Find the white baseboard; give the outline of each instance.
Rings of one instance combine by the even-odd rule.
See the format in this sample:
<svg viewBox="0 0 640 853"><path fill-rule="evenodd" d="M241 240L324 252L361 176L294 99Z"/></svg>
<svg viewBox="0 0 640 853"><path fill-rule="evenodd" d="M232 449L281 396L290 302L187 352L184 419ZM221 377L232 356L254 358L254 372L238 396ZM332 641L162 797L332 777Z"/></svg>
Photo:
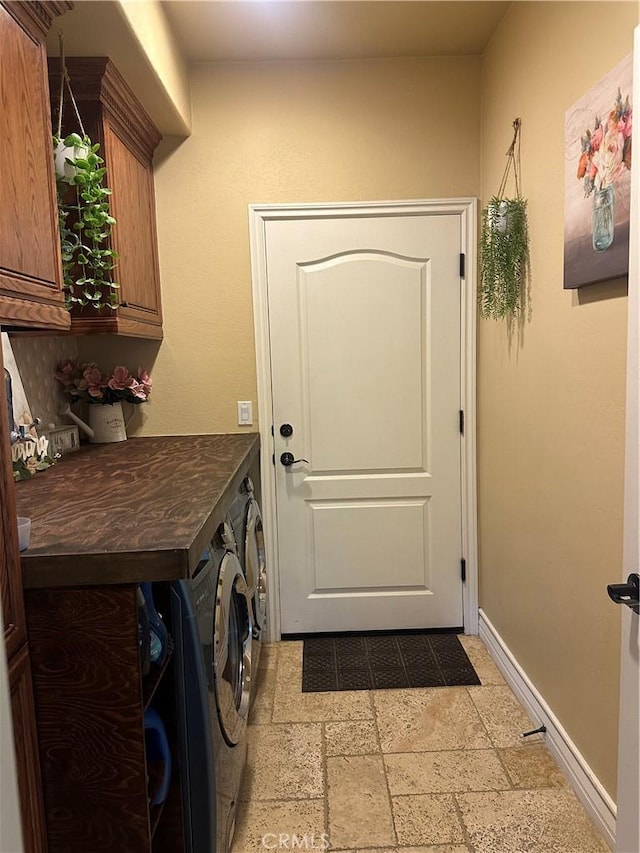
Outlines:
<svg viewBox="0 0 640 853"><path fill-rule="evenodd" d="M545 741L583 805L611 848L615 849L616 806L568 734L508 648L484 612L479 610L479 634L504 677L531 718L538 724L544 724L547 730Z"/></svg>

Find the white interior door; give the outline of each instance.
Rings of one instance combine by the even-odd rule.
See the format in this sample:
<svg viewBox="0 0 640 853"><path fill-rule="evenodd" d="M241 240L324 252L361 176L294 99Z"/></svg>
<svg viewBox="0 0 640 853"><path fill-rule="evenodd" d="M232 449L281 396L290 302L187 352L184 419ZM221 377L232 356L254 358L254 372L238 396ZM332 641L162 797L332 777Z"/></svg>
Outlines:
<svg viewBox="0 0 640 853"><path fill-rule="evenodd" d="M265 223L266 269L272 385L281 631L287 633L463 626L461 565L463 519L460 414L461 406L461 214L354 214L335 208L321 217L272 219ZM303 461L285 466L280 460L283 452ZM286 423L293 429L289 437L280 433Z"/></svg>
<svg viewBox="0 0 640 853"><path fill-rule="evenodd" d="M637 853L640 849L640 619L629 607L622 607L622 622L621 674L616 841L616 853ZM630 240L628 361L627 386L627 416L624 539L624 582L630 572L640 573L640 311L640 241L637 234L640 224L640 172L636 167L632 172ZM634 81L640 80L640 27L635 30Z"/></svg>

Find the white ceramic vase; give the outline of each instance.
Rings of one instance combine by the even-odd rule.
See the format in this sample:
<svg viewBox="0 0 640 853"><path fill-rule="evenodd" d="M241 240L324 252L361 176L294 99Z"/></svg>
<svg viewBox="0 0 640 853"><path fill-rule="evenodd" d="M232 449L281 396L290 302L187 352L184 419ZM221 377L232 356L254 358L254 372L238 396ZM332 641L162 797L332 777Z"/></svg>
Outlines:
<svg viewBox="0 0 640 853"><path fill-rule="evenodd" d="M94 404L89 405L89 424L94 434L90 439L90 443L108 443L119 442L127 440L125 424L121 401L111 404L98 405Z"/></svg>
<svg viewBox="0 0 640 853"><path fill-rule="evenodd" d="M89 149L85 145L77 146L65 146L64 141L60 141L54 150L54 158L56 174L58 178L69 184L73 183L77 170L73 163L77 158L86 159L89 153Z"/></svg>

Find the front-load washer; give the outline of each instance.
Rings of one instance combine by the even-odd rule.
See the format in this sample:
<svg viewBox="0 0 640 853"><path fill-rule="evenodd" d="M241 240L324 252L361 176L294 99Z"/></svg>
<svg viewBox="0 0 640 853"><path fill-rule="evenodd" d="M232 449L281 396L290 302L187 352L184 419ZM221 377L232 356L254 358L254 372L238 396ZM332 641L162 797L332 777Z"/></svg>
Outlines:
<svg viewBox="0 0 640 853"><path fill-rule="evenodd" d="M232 524L236 539L239 559L244 572L251 598L254 627L254 646L252 654L252 662L256 675L261 645L265 638L267 613L267 567L263 526L260 507L256 498L252 479L248 476L243 480L235 497L230 511ZM253 678L252 698L253 700L258 678Z"/></svg>
<svg viewBox="0 0 640 853"><path fill-rule="evenodd" d="M183 796L188 853L228 853L235 828L235 816L247 751L247 721L249 708L252 663L253 621L249 590L237 556L230 524L225 522L218 530L211 547L204 553L193 578L173 584L174 623L180 636L177 643L177 651L183 662L177 669L180 722ZM211 826L211 813L215 816Z"/></svg>

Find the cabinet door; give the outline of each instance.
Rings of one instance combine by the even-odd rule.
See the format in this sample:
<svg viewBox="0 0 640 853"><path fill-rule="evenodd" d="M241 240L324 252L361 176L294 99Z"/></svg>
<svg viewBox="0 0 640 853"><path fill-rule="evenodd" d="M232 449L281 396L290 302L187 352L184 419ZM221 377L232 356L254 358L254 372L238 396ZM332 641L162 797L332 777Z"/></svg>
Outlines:
<svg viewBox="0 0 640 853"><path fill-rule="evenodd" d="M49 846L51 853L146 853L151 850L141 682L138 646L138 622L136 586L126 586L27 590L25 598L29 630L29 642L36 705Z"/></svg>
<svg viewBox="0 0 640 853"><path fill-rule="evenodd" d="M120 305L114 310L74 306L72 310L72 332L79 335L112 334L153 339L162 339L162 322L156 227L155 198L153 175L153 153L162 137L127 83L107 57L67 57L67 67L73 83L74 92L86 129L93 141L100 144L107 170L106 183L111 190L110 209L116 220L111 236L112 247L119 255L114 277L120 287L118 294ZM50 61L49 76L52 95L59 89L60 81L59 61ZM73 117L68 110L64 113L69 124L63 124L63 132L74 130Z"/></svg>
<svg viewBox="0 0 640 853"><path fill-rule="evenodd" d="M42 802L40 770L36 730L33 692L27 647L23 646L22 650L10 661L9 676L19 797L20 797L24 847L25 853L46 853L47 847L44 813Z"/></svg>
<svg viewBox="0 0 640 853"><path fill-rule="evenodd" d="M9 432L6 396L3 391L0 395L0 598L2 604L6 650L9 660L26 640L26 634L20 559L18 547L16 512L13 475L9 446ZM3 374L2 353L0 349L0 374Z"/></svg>
<svg viewBox="0 0 640 853"><path fill-rule="evenodd" d="M0 135L0 292L0 320L10 324L68 329L71 320L63 305L61 264L53 163L46 60L43 44L22 26L20 8L15 4L6 7L0 3L0 113L2 117L2 131Z"/></svg>
<svg viewBox="0 0 640 853"><path fill-rule="evenodd" d="M116 223L113 230L113 244L119 255L116 277L121 286L120 295L123 305L119 310L120 316L143 321L161 323L160 296L157 251L155 200L152 165L131 151L106 116L104 122L104 147L112 193L110 204Z"/></svg>

